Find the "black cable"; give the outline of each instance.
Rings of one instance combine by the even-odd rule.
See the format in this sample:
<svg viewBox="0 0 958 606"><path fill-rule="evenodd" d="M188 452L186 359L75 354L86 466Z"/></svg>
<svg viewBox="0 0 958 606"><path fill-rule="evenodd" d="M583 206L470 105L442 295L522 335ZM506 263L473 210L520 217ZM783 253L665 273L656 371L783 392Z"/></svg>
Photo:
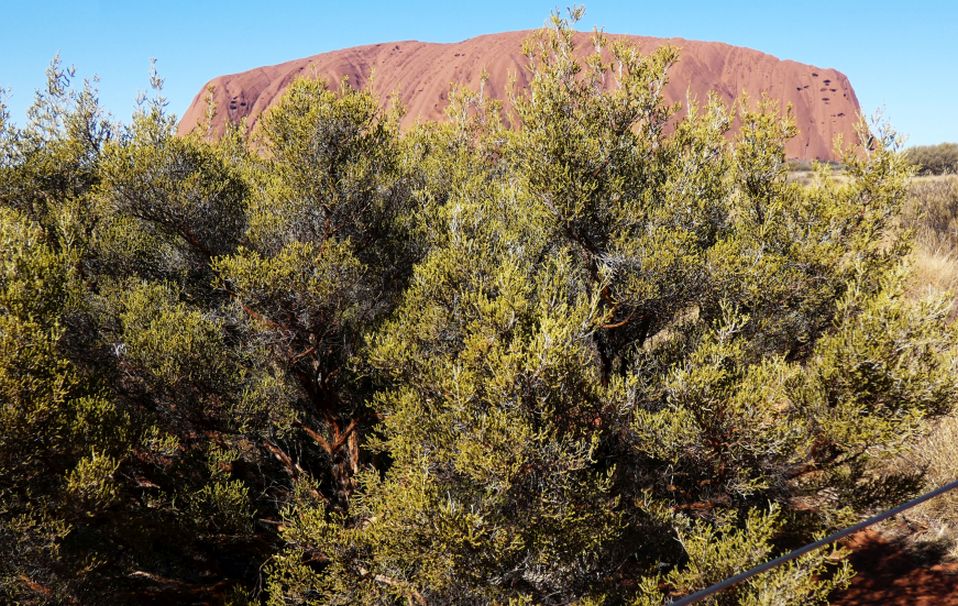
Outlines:
<svg viewBox="0 0 958 606"><path fill-rule="evenodd" d="M686 606L699 601L713 594L735 585L744 580L795 559L804 554L829 544L918 505L922 503L954 489L958 488L958 479L938 488L852 526L845 528L823 538L777 558L769 561L689 595L674 601L668 602L668 606Z"/></svg>

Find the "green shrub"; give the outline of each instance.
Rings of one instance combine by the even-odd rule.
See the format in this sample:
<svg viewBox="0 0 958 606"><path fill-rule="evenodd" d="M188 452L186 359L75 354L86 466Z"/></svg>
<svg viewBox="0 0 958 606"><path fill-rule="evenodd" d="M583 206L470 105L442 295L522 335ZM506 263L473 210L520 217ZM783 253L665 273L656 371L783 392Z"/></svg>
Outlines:
<svg viewBox="0 0 958 606"><path fill-rule="evenodd" d="M847 178L835 181L824 168L809 188L789 181L783 143L795 132L790 121L771 112L744 112L732 143L724 138L733 119L717 102L695 109L666 136L670 113L659 94L676 53L666 47L645 58L612 44L612 67L595 54L578 63L569 24L558 20L528 44L533 72L531 91L515 100L518 128L504 130L481 108L450 127L443 153L468 140L466 151L451 154L448 202L436 210L430 246L392 316L371 338L368 360L384 382L373 403L381 421L369 447L390 464L363 469L348 510L306 497L285 511L285 552L273 560L269 580L270 604L493 603L653 603L697 589L773 556L781 549L904 498L914 483L879 490L881 463L920 434L926 420L949 412L958 391L953 369L956 343L947 300L910 300L901 264L910 247L898 224L909 171L886 132L869 158L847 160ZM719 603L819 604L849 577L822 552L723 594ZM617 77L612 92L597 84Z"/></svg>
<svg viewBox="0 0 958 606"><path fill-rule="evenodd" d="M57 65L26 129L0 123L0 601L7 603L540 604L647 604L686 594L910 495L922 481L912 468L890 479L886 464L949 412L958 394L956 329L945 297L911 297L904 265L913 244L901 218L910 170L891 131L876 126L873 150L848 156L840 179L821 166L803 186L790 179L784 149L796 126L768 100L731 112L715 99L703 100L679 120L661 96L678 51L665 47L647 56L596 35L593 55L577 50L570 22L558 18L527 42L532 89L514 99L515 127L503 126L498 107L465 90L454 95L449 121L400 133L397 112L381 110L369 93L304 80L294 83L246 142L237 131L219 142L177 137L160 98L148 99L129 126L105 123L91 89L75 92ZM722 594L717 603L821 604L850 577L839 552L817 552ZM936 206L909 219L942 234Z"/></svg>

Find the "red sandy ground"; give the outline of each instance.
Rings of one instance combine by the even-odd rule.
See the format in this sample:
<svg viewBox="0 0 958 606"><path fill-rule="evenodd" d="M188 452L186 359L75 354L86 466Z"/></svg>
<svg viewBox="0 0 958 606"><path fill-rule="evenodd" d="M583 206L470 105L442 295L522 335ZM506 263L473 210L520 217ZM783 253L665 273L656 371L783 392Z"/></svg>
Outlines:
<svg viewBox="0 0 958 606"><path fill-rule="evenodd" d="M958 563L934 564L924 563L917 557L896 543L885 539L878 532L866 531L854 536L847 546L855 550L851 560L858 573L849 588L835 596L832 603L837 606L866 606L878 605L901 606L958 606Z"/></svg>
<svg viewBox="0 0 958 606"><path fill-rule="evenodd" d="M212 126L213 135L222 134L228 122L236 122L245 117L252 128L260 115L277 101L287 86L298 77L321 78L334 88L345 79L353 88L366 88L384 102L395 93L407 111L402 124L407 128L419 121L444 119L451 84L463 84L478 92L484 73L489 77L482 89L485 95L504 100L507 111L511 78L520 89L529 85L530 75L521 44L533 32L519 31L481 36L456 43L442 44L405 41L350 48L215 78L200 90L178 126L182 135L192 130L204 120L208 87L213 85L216 113ZM663 93L668 101L684 104L690 96L702 104L711 92L728 105L745 94L753 102L764 94L791 107L800 134L788 142L787 153L792 158L835 160L833 141L839 134L847 145L857 142L855 127L860 115L859 103L847 77L836 70L780 59L755 50L721 43L610 34L609 39L623 40L645 54L666 43L680 48L680 59L670 72L670 79ZM578 54L583 55L594 50L589 33L576 34Z"/></svg>

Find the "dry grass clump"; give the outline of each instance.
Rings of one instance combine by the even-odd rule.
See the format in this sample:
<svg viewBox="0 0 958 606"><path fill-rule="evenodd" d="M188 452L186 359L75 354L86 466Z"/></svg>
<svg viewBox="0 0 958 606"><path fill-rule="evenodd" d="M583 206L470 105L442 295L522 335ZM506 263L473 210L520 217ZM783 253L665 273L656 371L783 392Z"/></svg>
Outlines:
<svg viewBox="0 0 958 606"><path fill-rule="evenodd" d="M958 491L952 491L929 501L903 514L903 520L911 533L912 543L926 551L935 551L945 560L958 561ZM909 464L925 469L926 490L931 490L952 481L958 477L958 416L953 414L938 420L927 436L906 459Z"/></svg>
<svg viewBox="0 0 958 606"><path fill-rule="evenodd" d="M912 180L903 218L905 225L915 230L918 244L914 254L912 279L916 294L924 294L930 289L940 292L958 293L958 174L941 177L917 177Z"/></svg>
<svg viewBox="0 0 958 606"><path fill-rule="evenodd" d="M935 249L920 248L915 252L911 266L914 289L917 295L925 294L929 289L937 292L958 293L958 252L950 248L942 247Z"/></svg>
<svg viewBox="0 0 958 606"><path fill-rule="evenodd" d="M906 225L916 229L918 241L922 249L940 254L947 251L949 254L958 252L958 175L931 177L918 177L913 179L910 187L908 204L905 209L904 218Z"/></svg>
<svg viewBox="0 0 958 606"><path fill-rule="evenodd" d="M914 178L910 186L908 202L904 210L903 219L905 225L916 231L917 246L913 256L912 269L913 291L919 296L927 293L929 289L938 292L958 294L958 175Z"/></svg>

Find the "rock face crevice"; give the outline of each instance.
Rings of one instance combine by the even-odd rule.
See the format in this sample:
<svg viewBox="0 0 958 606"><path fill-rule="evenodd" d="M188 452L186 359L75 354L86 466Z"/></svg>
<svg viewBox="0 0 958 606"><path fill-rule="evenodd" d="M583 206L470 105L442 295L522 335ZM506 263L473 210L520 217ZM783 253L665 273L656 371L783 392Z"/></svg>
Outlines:
<svg viewBox="0 0 958 606"><path fill-rule="evenodd" d="M478 90L485 73L484 94L507 101L510 82L514 77L517 87L528 86L527 58L522 54L522 43L532 32L522 31L481 36L457 43L445 44L404 41L349 48L213 79L198 93L179 124L180 135L194 130L207 113L208 90L212 87L216 112L212 125L213 136L223 133L228 122L237 122L245 117L251 129L261 114L277 101L287 86L298 77L320 78L333 86L345 79L352 87L367 88L383 101L396 94L406 110L402 126L407 127L421 121L443 119L451 85L460 84ZM765 95L791 107L800 133L787 144L788 157L805 160L837 160L833 142L838 135L847 143L855 142L860 106L848 78L838 71L780 59L755 50L720 43L609 34L611 38L625 40L645 54L666 43L680 48L680 61L672 68L665 95L668 101L684 103L690 96L703 102L711 91L729 104L744 94L755 101ZM590 34L578 32L576 41L583 54L591 49Z"/></svg>

